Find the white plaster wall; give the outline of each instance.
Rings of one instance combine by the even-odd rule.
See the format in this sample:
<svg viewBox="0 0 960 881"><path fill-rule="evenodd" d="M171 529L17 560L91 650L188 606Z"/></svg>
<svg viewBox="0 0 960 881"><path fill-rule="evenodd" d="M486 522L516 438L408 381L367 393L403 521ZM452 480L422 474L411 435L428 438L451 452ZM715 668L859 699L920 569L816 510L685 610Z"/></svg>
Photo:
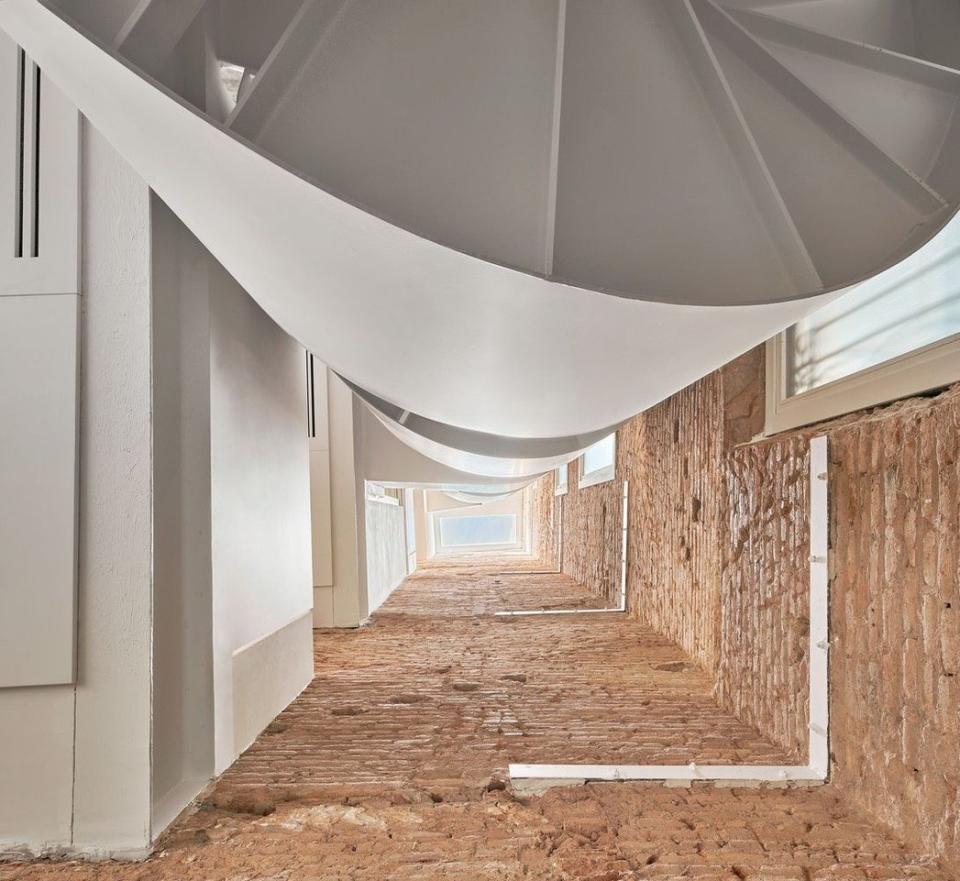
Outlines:
<svg viewBox="0 0 960 881"><path fill-rule="evenodd" d="M73 684L75 677L76 646L78 355L79 297L75 294L0 296L0 688Z"/></svg>
<svg viewBox="0 0 960 881"><path fill-rule="evenodd" d="M477 507L478 503L473 501L466 501L454 498L445 492L430 490L425 491L425 499L426 509L428 513L463 508Z"/></svg>
<svg viewBox="0 0 960 881"><path fill-rule="evenodd" d="M314 604L313 622L316 627L333 627L334 580L333 569L333 534L331 500L331 462L329 428L328 385L328 368L315 356L307 367L312 370L313 414L313 433L309 440L310 458L311 525L312 537Z"/></svg>
<svg viewBox="0 0 960 881"><path fill-rule="evenodd" d="M311 681L313 668L310 629L288 626L312 612L312 580L308 448L305 415L306 392L303 349L275 325L222 268L213 263L210 273L210 370L214 691L215 695L215 762L218 773L248 744L235 742L234 703L242 701L250 730L249 707L262 707L262 728ZM260 652L274 652L285 673L270 681L283 683L282 693L236 694L248 687L256 693L257 683L234 677L235 656L256 643ZM277 634L273 647L260 644L273 634Z"/></svg>
<svg viewBox="0 0 960 881"><path fill-rule="evenodd" d="M263 313L161 201L153 199L155 504L153 831L159 833L216 772L222 771L302 689L312 677L309 487L303 351Z"/></svg>
<svg viewBox="0 0 960 881"><path fill-rule="evenodd" d="M417 569L417 547L414 502L415 493L413 489L407 488L403 490L404 500L405 528L407 565L407 573L411 574Z"/></svg>
<svg viewBox="0 0 960 881"><path fill-rule="evenodd" d="M312 652L307 664L302 647L313 644L312 618L308 613L295 619L285 627L271 633L255 643L235 652L233 656L234 703L233 707L234 741L235 749L239 752L251 745L267 724L283 710L300 689L292 690L292 684L305 675L308 682L312 677Z"/></svg>
<svg viewBox="0 0 960 881"><path fill-rule="evenodd" d="M365 530L367 573L367 598L368 614L379 608L407 575L407 559L405 525L405 510L403 506L366 499Z"/></svg>
<svg viewBox="0 0 960 881"><path fill-rule="evenodd" d="M76 686L0 690L0 839L4 848L18 845L34 854L57 848L92 854L115 853L131 855L143 854L150 841L150 713L152 520L150 278L149 190L94 129L85 125L83 157L79 499L78 644Z"/></svg>
<svg viewBox="0 0 960 881"><path fill-rule="evenodd" d="M72 751L74 731L73 720L74 690L72 686L0 689L0 853L15 851L38 854L70 845L71 831L73 761Z"/></svg>
<svg viewBox="0 0 960 881"><path fill-rule="evenodd" d="M426 490L414 490L414 520L416 555L418 563L426 563L434 554L434 547L432 526L426 510Z"/></svg>
<svg viewBox="0 0 960 881"><path fill-rule="evenodd" d="M91 126L85 124L83 158L83 255L81 328L78 684L76 690L73 846L77 849L139 852L150 840L150 768L152 561L151 346L149 189Z"/></svg>
<svg viewBox="0 0 960 881"><path fill-rule="evenodd" d="M333 627L334 589L333 562L333 529L331 503L331 474L329 449L315 449L311 444L310 458L311 520L313 543L313 561L314 627Z"/></svg>
<svg viewBox="0 0 960 881"><path fill-rule="evenodd" d="M157 196L152 197L152 250L154 450L154 592L152 777L153 833L155 837L202 788L213 774L212 574L210 488L210 387L209 300L206 294L210 256Z"/></svg>
<svg viewBox="0 0 960 881"><path fill-rule="evenodd" d="M0 690L0 849L36 853L59 850L90 855L140 856L215 766L220 771L312 678L309 488L302 349L285 335L160 205L151 228L151 192L93 128L84 126L79 498L78 648L76 685Z"/></svg>

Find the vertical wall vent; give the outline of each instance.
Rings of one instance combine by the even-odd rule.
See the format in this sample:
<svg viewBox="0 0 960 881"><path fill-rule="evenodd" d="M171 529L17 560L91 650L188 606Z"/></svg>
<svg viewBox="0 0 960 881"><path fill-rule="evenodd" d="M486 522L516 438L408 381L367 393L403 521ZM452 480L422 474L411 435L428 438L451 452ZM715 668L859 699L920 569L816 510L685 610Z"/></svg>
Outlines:
<svg viewBox="0 0 960 881"><path fill-rule="evenodd" d="M26 50L0 30L0 296L79 294L80 117L78 110L52 82Z"/></svg>
<svg viewBox="0 0 960 881"><path fill-rule="evenodd" d="M309 438L315 438L317 433L316 430L316 408L315 385L315 371L314 356L308 352L306 354L306 379L307 401L307 429Z"/></svg>
<svg viewBox="0 0 960 881"><path fill-rule="evenodd" d="M18 258L36 258L40 256L40 214L41 146L40 131L42 110L41 95L42 78L40 69L19 46L15 56L16 72L14 143L14 171L15 179L13 209L13 257Z"/></svg>

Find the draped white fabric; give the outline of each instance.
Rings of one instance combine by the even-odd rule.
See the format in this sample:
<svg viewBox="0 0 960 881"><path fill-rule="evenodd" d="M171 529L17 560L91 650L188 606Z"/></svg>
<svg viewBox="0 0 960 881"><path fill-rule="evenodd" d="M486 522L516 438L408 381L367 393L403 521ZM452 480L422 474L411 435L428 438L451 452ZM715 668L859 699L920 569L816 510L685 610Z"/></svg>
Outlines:
<svg viewBox="0 0 960 881"><path fill-rule="evenodd" d="M930 237L953 211L951 170L933 165L951 196L943 197L912 173L880 135L867 136L808 84L811 53L869 64L890 66L872 74L933 83L954 107L960 84L952 71L923 60L862 60L845 37L823 36L804 23L753 22L744 2L719 5L709 0L633 0L647 16L682 15L656 52L675 68L667 53L693 39L686 62L714 104L705 125L741 167L742 194L750 195L762 235L772 237L783 263L772 274L767 303L754 276L748 305L737 305L736 268L749 255L717 262L718 294L711 295L707 243L726 234L725 223L692 224L698 207L689 204L691 239L672 226L666 269L697 263L696 289L665 283L671 302L614 295L553 280L553 275L484 260L409 231L331 195L298 170L289 169L143 76L36 0L2 0L0 25L36 59L47 77L61 89L277 323L353 384L401 409L457 430L528 442L521 465L485 462L474 450L467 459L441 455L433 438L421 451L455 469L496 478L528 478L564 462L598 436L831 301L834 290L895 261ZM862 221L875 227L873 239L851 231L850 214L837 210L814 217L787 173L779 202L777 170L788 166L792 154L803 172L802 188L822 190L853 187ZM568 57L574 59L602 35L583 3L568 21ZM665 203L633 191L632 211L648 214L645 228L654 231L658 212L673 224L679 215ZM830 142L816 166L794 116ZM590 225L569 222L563 235L569 254L578 252ZM747 98L759 72L765 71L776 98ZM644 179L652 179L649 155L631 154ZM779 124L796 145L773 144L770 131ZM406 443L420 443L388 419L384 423ZM586 100L574 82L568 95L571 109ZM721 218L722 201L700 206L712 218ZM956 148L960 130L947 131L946 146ZM762 30L769 45L747 32L746 25ZM651 133L663 121L653 116L643 121ZM899 97L880 108L896 116ZM675 144L695 165L697 151ZM603 279L578 269L567 276ZM806 249L797 230L817 241ZM610 0L610 10L630 13Z"/></svg>

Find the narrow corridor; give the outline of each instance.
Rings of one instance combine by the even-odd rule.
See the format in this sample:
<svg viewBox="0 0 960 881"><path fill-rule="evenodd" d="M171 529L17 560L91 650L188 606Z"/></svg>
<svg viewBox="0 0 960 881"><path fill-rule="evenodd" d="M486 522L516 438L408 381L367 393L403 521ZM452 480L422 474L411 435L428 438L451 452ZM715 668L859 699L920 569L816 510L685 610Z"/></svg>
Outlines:
<svg viewBox="0 0 960 881"><path fill-rule="evenodd" d="M0 879L271 879L511 879L752 878L763 879L944 878L933 866L906 853L896 841L849 813L827 789L666 788L658 784L602 784L551 790L539 797L512 794L507 775L507 762L782 763L791 759L716 705L709 680L677 647L622 614L496 618L497 610L590 607L597 602L569 579L520 564L507 575L490 566L430 566L409 578L365 628L316 632L316 679L212 788L196 811L179 819L146 864L38 864L0 867Z"/></svg>

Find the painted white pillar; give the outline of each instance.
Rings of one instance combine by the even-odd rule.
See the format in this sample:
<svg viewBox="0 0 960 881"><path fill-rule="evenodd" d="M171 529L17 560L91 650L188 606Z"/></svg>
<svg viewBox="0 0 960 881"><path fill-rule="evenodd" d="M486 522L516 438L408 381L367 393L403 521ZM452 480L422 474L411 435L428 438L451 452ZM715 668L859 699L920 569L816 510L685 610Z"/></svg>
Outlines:
<svg viewBox="0 0 960 881"><path fill-rule="evenodd" d="M73 850L138 854L150 845L151 634L152 624L152 477L150 196L148 187L90 125L86 125L83 154L83 269L82 362L80 404L80 533L78 679L76 690L74 813L71 845Z"/></svg>
<svg viewBox="0 0 960 881"><path fill-rule="evenodd" d="M363 479L357 466L357 404L353 393L339 377L328 370L328 386L333 572L333 627L356 627L367 617L366 574L366 558L363 544L365 516Z"/></svg>

